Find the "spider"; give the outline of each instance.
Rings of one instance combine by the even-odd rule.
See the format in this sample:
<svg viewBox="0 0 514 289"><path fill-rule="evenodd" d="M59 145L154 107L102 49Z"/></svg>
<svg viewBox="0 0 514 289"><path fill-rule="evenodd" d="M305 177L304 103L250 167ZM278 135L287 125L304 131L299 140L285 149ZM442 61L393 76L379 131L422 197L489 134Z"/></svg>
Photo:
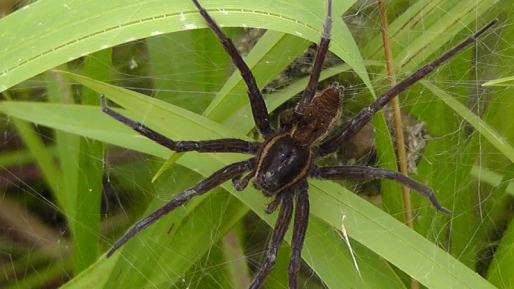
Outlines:
<svg viewBox="0 0 514 289"><path fill-rule="evenodd" d="M441 206L430 188L392 170L362 166L337 166L323 167L316 165L315 161L336 151L342 142L351 138L381 109L395 96L425 76L446 60L468 45L495 23L495 20L435 60L427 64L380 96L369 106L364 109L345 126L331 137L327 137L341 113L340 103L343 87L335 83L321 92L315 93L324 59L329 47L331 26L332 1L328 0L327 15L308 84L299 102L294 109L285 112L280 119L280 128L274 129L270 126L267 108L253 75L231 41L197 0L191 0L210 28L216 35L238 69L247 86L253 116L257 129L263 140L251 142L239 139L227 138L216 140L188 141L174 141L138 122L132 120L109 108L102 94L100 99L103 112L133 129L140 134L175 152L195 151L205 153L238 153L255 155L249 159L228 165L218 170L192 187L181 192L160 208L138 222L125 233L112 247L107 254L107 258L136 234L192 198L206 193L227 181L232 180L236 190L241 191L245 189L251 180L255 188L261 190L266 197L275 198L265 207L265 212L271 214L280 206L277 220L269 243L265 260L251 283L250 288L259 288L273 269L279 248L289 227L294 212L294 221L291 245L291 255L288 271L289 288L297 288L297 275L301 261L301 253L308 223L309 211L308 178L327 180L340 180L356 178L369 179L383 178L392 180L409 187L426 196L435 208L445 214L450 214L449 210ZM296 205L293 211L294 201Z"/></svg>

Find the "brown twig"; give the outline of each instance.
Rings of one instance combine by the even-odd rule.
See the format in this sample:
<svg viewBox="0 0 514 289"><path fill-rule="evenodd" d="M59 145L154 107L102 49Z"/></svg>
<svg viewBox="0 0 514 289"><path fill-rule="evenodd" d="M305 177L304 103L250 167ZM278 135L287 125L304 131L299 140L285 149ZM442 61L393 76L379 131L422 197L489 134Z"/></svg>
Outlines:
<svg viewBox="0 0 514 289"><path fill-rule="evenodd" d="M397 96L392 99L391 104L393 111L393 115L396 138L398 160L400 173L408 177L407 162L404 137L403 132L403 128L400 108L399 97ZM391 87L396 86L396 79L388 29L388 23L384 4L382 0L378 0L377 3L379 10L382 37L387 69L388 77L390 81ZM413 229L413 224L410 195L410 189L406 186L402 184L402 193L404 205L405 219L407 226ZM419 284L416 280L412 279L411 288L415 289L419 288Z"/></svg>

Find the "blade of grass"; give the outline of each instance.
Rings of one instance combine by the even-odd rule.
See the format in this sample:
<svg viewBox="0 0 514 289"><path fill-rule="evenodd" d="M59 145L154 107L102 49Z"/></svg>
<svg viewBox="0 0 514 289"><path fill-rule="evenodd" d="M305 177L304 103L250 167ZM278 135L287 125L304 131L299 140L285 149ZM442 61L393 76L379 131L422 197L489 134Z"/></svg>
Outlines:
<svg viewBox="0 0 514 289"><path fill-rule="evenodd" d="M165 33L207 27L190 1L177 1L171 6L167 0L155 0L142 2L135 0L130 0L121 2L92 0L59 0L55 1L39 1L0 20L0 31L4 31L0 38L0 47L4 47L2 55L6 56L0 62L0 92L22 81L60 64L93 52L138 39ZM294 5L281 1L263 1L251 0L242 2L234 0L218 0L205 3L205 7L217 21L226 27L235 26L249 26L275 30L296 35L314 42L318 41L320 28L323 22L322 17L313 14L312 10L300 9L298 3ZM341 32L333 35L332 49L354 68L370 89L371 87L356 46L349 36L349 32L342 22L337 22ZM18 35L29 35L26 37L18 37Z"/></svg>
<svg viewBox="0 0 514 289"><path fill-rule="evenodd" d="M152 70L152 76L156 90L155 97L170 103L180 106L197 113L202 113L212 100L213 95L222 87L229 69L229 57L223 50L216 36L210 31L206 29L187 31L154 37L147 39L148 51L150 55L150 63Z"/></svg>
<svg viewBox="0 0 514 289"><path fill-rule="evenodd" d="M45 181L51 189L58 203L58 206L65 211L69 208L69 204L65 198L60 188L60 184L59 171L53 160L52 155L47 152L43 142L30 123L19 119L13 119L12 121L16 130L35 159L37 164L43 175ZM2 93L7 99L11 100L12 98L8 91Z"/></svg>
<svg viewBox="0 0 514 289"><path fill-rule="evenodd" d="M247 288L251 283L251 277L243 246L244 232L244 219L236 224L222 241L222 247L224 258L226 261L226 268L229 273L230 283L233 284L233 288Z"/></svg>
<svg viewBox="0 0 514 289"><path fill-rule="evenodd" d="M74 204L75 214L70 216L73 224L74 256L74 273L77 275L96 261L100 253L99 240L100 235L99 230L102 193L104 157L104 148L101 142L80 138L80 142L78 146L78 151L77 174L78 180L75 200ZM107 82L109 78L111 62L111 49L107 49L92 54L85 58L83 73L89 77ZM82 103L85 105L98 105L98 97L96 93L88 88L84 88L82 92Z"/></svg>
<svg viewBox="0 0 514 289"><path fill-rule="evenodd" d="M514 84L509 83L505 83L505 82L514 81L514 76L510 76L512 77L508 77L492 80L488 81L481 85L484 86L504 86L509 87L514 85Z"/></svg>
<svg viewBox="0 0 514 289"><path fill-rule="evenodd" d="M422 84L429 89L450 107L454 111L460 115L465 120L471 125L495 147L499 151L512 162L514 162L514 149L511 144L500 135L494 129L459 102L457 101L444 91L431 83L427 81L421 81Z"/></svg>
<svg viewBox="0 0 514 289"><path fill-rule="evenodd" d="M499 244L492 262L487 273L487 280L499 288L513 288L514 284L514 276L512 268L512 264L514 263L514 222L511 221L503 235L500 244Z"/></svg>
<svg viewBox="0 0 514 289"><path fill-rule="evenodd" d="M68 206L64 215L67 219L72 237L73 255L73 273L77 274L94 262L96 258L97 250L88 250L88 247L96 248L98 244L98 230L94 231L93 240L84 239L79 228L83 222L87 224L89 220L78 216L77 200L80 196L79 182L80 176L79 172L83 170L80 166L81 142L80 136L58 130L54 132L56 145L58 152L57 158L60 168L60 178L62 181L62 188L63 198L67 199ZM45 72L47 87L47 93L49 102L59 104L74 103L71 86L63 76L52 71ZM92 220L96 219L95 216L90 216ZM68 68L64 64L61 69Z"/></svg>
<svg viewBox="0 0 514 289"><path fill-rule="evenodd" d="M395 39L392 42L392 49L395 53L395 64L402 72L412 70L426 62L428 57L438 50L446 43L453 40L458 32L463 30L468 25L474 21L488 9L498 2L497 0L488 0L479 2L471 0L449 1L438 0L436 1L425 0L418 1L394 21L389 25L390 35ZM381 40L378 34L369 44L368 49L362 54L375 59L383 59L379 49ZM474 32L469 29L462 34L463 38Z"/></svg>

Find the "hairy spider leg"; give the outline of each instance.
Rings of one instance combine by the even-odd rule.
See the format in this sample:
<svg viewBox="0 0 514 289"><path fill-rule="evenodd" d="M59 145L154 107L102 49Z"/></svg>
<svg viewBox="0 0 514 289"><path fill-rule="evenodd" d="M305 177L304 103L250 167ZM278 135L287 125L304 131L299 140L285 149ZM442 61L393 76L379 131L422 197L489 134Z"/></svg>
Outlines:
<svg viewBox="0 0 514 289"><path fill-rule="evenodd" d="M328 51L330 40L330 36L332 25L332 0L328 0L327 16L326 17L321 39L318 45L315 58L310 76L309 81L303 93L302 97L297 105L294 110L294 117L298 119L298 116L303 115L307 106L311 101L315 94L321 71L324 60Z"/></svg>
<svg viewBox="0 0 514 289"><path fill-rule="evenodd" d="M390 100L400 93L405 90L418 81L426 76L441 64L470 44L474 42L477 38L497 22L497 20L493 20L476 33L470 36L440 57L425 65L390 89L378 97L370 106L365 108L360 112L339 132L320 145L320 149L318 153L318 157L322 157L334 152L340 147L341 143L351 138L359 131L370 121L374 114L384 107Z"/></svg>
<svg viewBox="0 0 514 289"><path fill-rule="evenodd" d="M426 197L437 210L449 215L450 211L442 206L438 201L432 189L420 183L413 180L398 172L386 169L361 166L334 166L330 167L316 167L310 177L323 180L335 180L358 179L376 179L380 178L392 180L404 185L418 192Z"/></svg>
<svg viewBox="0 0 514 289"><path fill-rule="evenodd" d="M261 286L274 267L276 260L278 251L291 222L293 207L293 198L294 194L293 191L288 191L280 195L281 200L281 204L278 217L268 246L268 249L265 260L259 271L255 276L249 288L250 289L257 289Z"/></svg>
<svg viewBox="0 0 514 289"><path fill-rule="evenodd" d="M251 71L238 52L231 39L225 35L215 21L199 3L197 0L192 0L195 5L206 22L211 29L217 36L226 52L227 52L238 69L248 88L248 94L254 120L258 130L264 139L268 138L275 133L274 132L269 123L269 115L264 100Z"/></svg>
<svg viewBox="0 0 514 289"><path fill-rule="evenodd" d="M279 193L266 207L264 211L265 211L266 214L271 214L277 209L280 204L280 200L281 196L282 193Z"/></svg>
<svg viewBox="0 0 514 289"><path fill-rule="evenodd" d="M191 141L175 141L161 134L138 122L132 120L113 110L107 106L104 95L100 95L100 100L102 111L142 135L171 150L177 152L195 151L200 152L236 153L249 154L255 154L260 144L259 142L251 142L240 139L228 138L213 140Z"/></svg>
<svg viewBox="0 0 514 289"><path fill-rule="evenodd" d="M310 208L308 192L308 184L305 180L296 190L296 201L294 221L291 248L291 256L288 269L288 279L290 288L297 288L297 276L301 263L301 254L306 234L307 226L304 224L308 224L309 212Z"/></svg>
<svg viewBox="0 0 514 289"><path fill-rule="evenodd" d="M215 172L192 187L181 192L161 207L136 223L117 241L107 253L106 258L110 257L113 253L136 234L149 226L159 219L180 206L184 204L193 197L204 194L223 183L236 177L250 170L251 169L255 158L252 158L247 160L231 164L224 167Z"/></svg>
<svg viewBox="0 0 514 289"><path fill-rule="evenodd" d="M242 191L248 186L249 182L253 177L255 174L255 170L251 170L250 173L243 177L241 176L232 180L233 185L236 190L238 191Z"/></svg>

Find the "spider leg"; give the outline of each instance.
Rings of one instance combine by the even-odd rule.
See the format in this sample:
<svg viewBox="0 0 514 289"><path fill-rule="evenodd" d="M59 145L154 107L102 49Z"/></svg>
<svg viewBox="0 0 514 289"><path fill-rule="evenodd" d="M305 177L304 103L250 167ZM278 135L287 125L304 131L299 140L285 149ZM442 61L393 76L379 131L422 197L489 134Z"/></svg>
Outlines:
<svg viewBox="0 0 514 289"><path fill-rule="evenodd" d="M104 95L100 95L100 99L102 111L117 120L131 128L135 131L144 136L169 149L176 152L194 151L201 152L225 152L236 153L255 154L259 144L258 142L251 142L239 139L227 138L214 140L192 141L174 141L142 124L132 120L113 110L107 106Z"/></svg>
<svg viewBox="0 0 514 289"><path fill-rule="evenodd" d="M225 35L215 21L199 3L197 0L192 0L194 4L211 29L217 36L225 50L227 52L238 69L248 88L248 94L255 123L260 133L265 139L273 134L274 132L269 123L269 115L264 100L251 71L238 52L230 38Z"/></svg>
<svg viewBox="0 0 514 289"><path fill-rule="evenodd" d="M289 288L297 289L297 275L300 268L301 260L301 253L303 246L307 228L309 216L309 207L308 184L306 182L297 189L295 214L291 247L292 252L288 270Z"/></svg>
<svg viewBox="0 0 514 289"><path fill-rule="evenodd" d="M281 194L278 195L274 197L276 198L274 199L266 206L265 211L266 214L271 214L277 209L280 204L281 200Z"/></svg>
<svg viewBox="0 0 514 289"><path fill-rule="evenodd" d="M449 215L451 211L441 206L441 205L434 194L433 190L428 187L405 176L404 175L394 171L386 169L361 166L335 166L331 167L317 167L311 176L317 179L330 180L359 179L371 179L382 178L392 180L407 186L412 189L427 197L434 207L438 210Z"/></svg>
<svg viewBox="0 0 514 289"><path fill-rule="evenodd" d="M250 285L249 289L256 289L260 287L267 277L273 268L275 264L276 259L279 248L284 238L286 232L289 226L291 220L293 208L293 195L292 191L288 191L281 194L281 205L279 213L272 236L270 241L268 250L266 258L259 271Z"/></svg>
<svg viewBox="0 0 514 289"><path fill-rule="evenodd" d="M311 73L309 81L300 101L295 108L294 113L296 116L303 115L306 107L311 101L316 92L316 90L324 60L328 51L330 40L330 35L332 24L332 0L328 0L327 15L323 29L322 36L316 52L315 60L313 64Z"/></svg>
<svg viewBox="0 0 514 289"><path fill-rule="evenodd" d="M247 160L231 164L224 167L217 171L194 186L181 192L163 206L139 221L124 234L112 247L107 253L106 258L110 257L114 252L140 231L148 227L159 219L196 196L201 195L229 180L250 170L254 160L253 158Z"/></svg>
<svg viewBox="0 0 514 289"><path fill-rule="evenodd" d="M232 180L234 188L238 191L242 191L247 187L250 180L254 176L255 172L253 171L252 171L242 179L240 175Z"/></svg>
<svg viewBox="0 0 514 289"><path fill-rule="evenodd" d="M369 122L376 112L383 108L391 99L408 88L415 83L426 76L441 64L470 44L478 37L497 22L497 20L493 20L475 34L470 36L453 48L438 58L420 68L415 72L378 97L370 106L365 108L360 112L339 132L332 137L328 139L320 145L319 157L327 155L337 150L340 146L342 142L351 138Z"/></svg>

